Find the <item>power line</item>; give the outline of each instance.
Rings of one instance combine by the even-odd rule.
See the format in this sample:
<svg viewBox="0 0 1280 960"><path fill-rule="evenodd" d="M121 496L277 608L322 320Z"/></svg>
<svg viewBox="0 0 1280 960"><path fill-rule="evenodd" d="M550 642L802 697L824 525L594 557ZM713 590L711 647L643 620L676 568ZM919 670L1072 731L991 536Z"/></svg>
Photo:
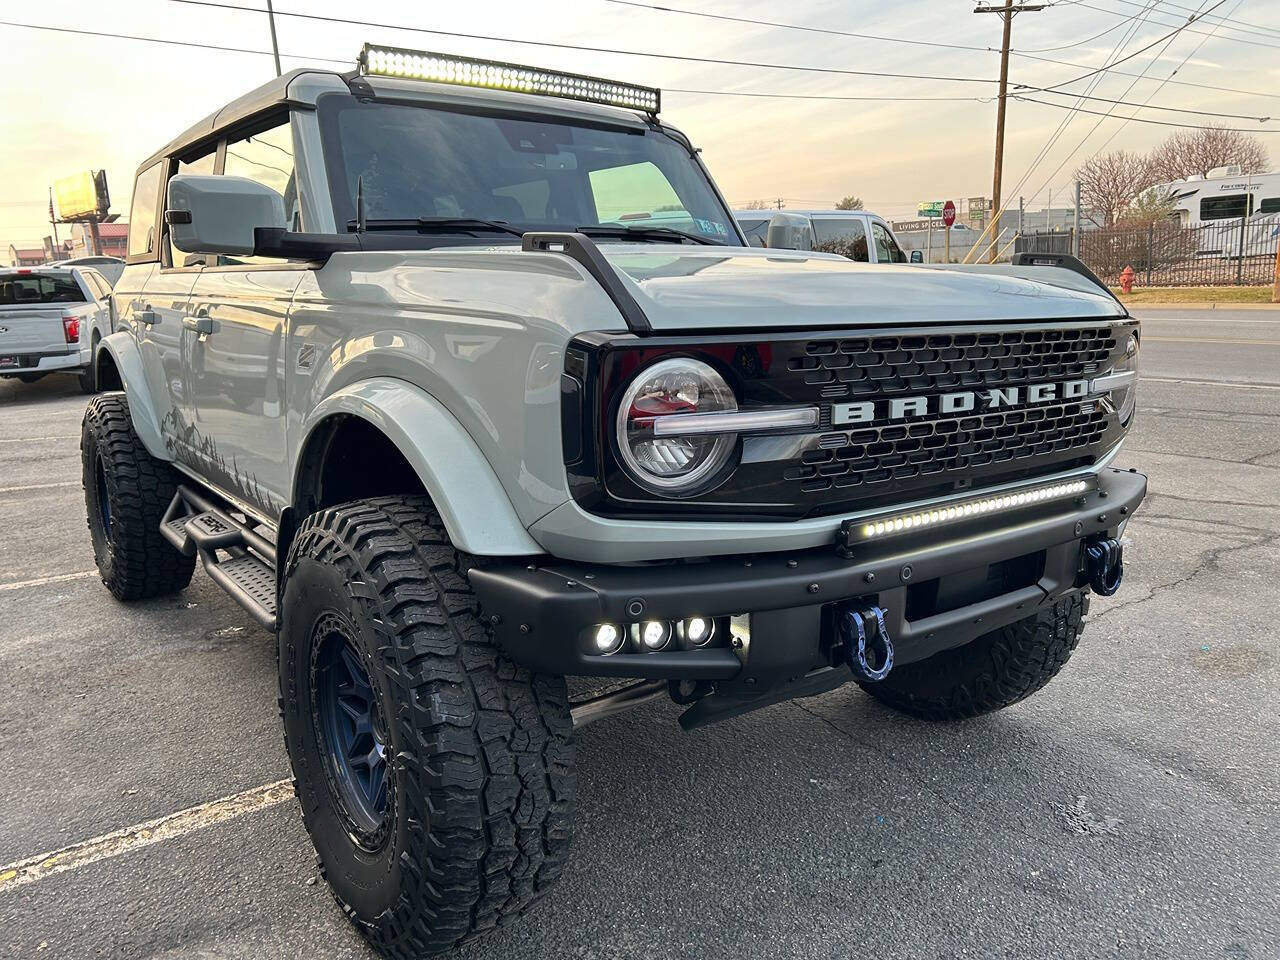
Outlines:
<svg viewBox="0 0 1280 960"><path fill-rule="evenodd" d="M392 24L285 11L276 11L276 15L358 26L365 26L463 38L584 50L592 52L613 52L605 48L598 48L444 31L437 31L401 24ZM1176 85L1236 94L1280 99L1280 93L1268 91L1254 91L1186 81L1170 80ZM169 2L255 13L265 13L263 8L241 6L215 0L167 0ZM1091 69L1090 65L1011 50L1010 55L1034 61L1082 69ZM627 55L660 57L665 55L623 51ZM1113 71L1115 75L1133 77L1138 75L1121 71ZM977 48L984 52L995 52L993 48ZM1066 0L1059 0L1054 6L1063 6ZM1070 0L1072 4L1083 0ZM787 24L778 24L783 27L792 26ZM299 60L299 55L290 55ZM890 74L879 74L885 76L895 76ZM993 78L987 82L997 82Z"/></svg>
<svg viewBox="0 0 1280 960"><path fill-rule="evenodd" d="M1191 17L1186 23L1167 34L1129 54L1111 64L1096 68L1073 79L1046 86L1023 90L1027 93L1032 93L1060 88L1112 69L1118 65L1134 58L1165 41L1173 38L1199 19L1198 17ZM1206 13L1210 12L1223 4L1227 0L1218 0Z"/></svg>
<svg viewBox="0 0 1280 960"><path fill-rule="evenodd" d="M996 83L994 78L866 71L708 57L623 49L463 32L439 30L404 24L371 21L291 11L276 11L276 16L347 25L370 27L490 42L512 43L547 48L704 64L784 70L796 72L881 77L895 79L932 80L950 82L983 83ZM251 12L250 8L209 0L169 0L169 2L188 5Z"/></svg>
<svg viewBox="0 0 1280 960"><path fill-rule="evenodd" d="M1275 134L1280 133L1280 129L1236 128L1187 124L1136 117L1128 117L1125 122L1137 122L1168 127L1202 130L1208 129L1251 134ZM1024 102L1054 107L1060 109L1074 109L1063 104L1057 104L1014 93L1009 95L1015 99ZM1107 118L1114 115L1110 112L1105 112L1090 110L1083 108L1075 108L1078 112Z"/></svg>
<svg viewBox="0 0 1280 960"><path fill-rule="evenodd" d="M635 0L601 0L601 2L665 13L671 13L688 16L717 20L859 39L980 52L994 52L992 47L948 43L878 35L828 28L712 13L639 2Z"/></svg>
<svg viewBox="0 0 1280 960"><path fill-rule="evenodd" d="M1139 13L1117 22L1111 26L1099 33L1084 39L1060 46L1044 48L1016 48L1017 52L1029 54L1034 53L1053 52L1087 44L1124 26L1143 15ZM1015 52L1012 48L1011 55Z"/></svg>
<svg viewBox="0 0 1280 960"><path fill-rule="evenodd" d="M728 96L752 98L808 100L821 101L858 101L931 102L964 102L989 103L995 98L991 97L957 96L921 97L836 95L791 93L781 93L754 91L731 91L685 88L673 88L664 86L661 92L665 95L671 93L714 96Z"/></svg>
<svg viewBox="0 0 1280 960"><path fill-rule="evenodd" d="M1095 122L1093 126L1077 144L1074 148L1064 154L1058 164L1042 184L1041 188L1037 189L1036 194L1052 181L1052 180L1080 150L1097 131L1105 121L1108 118L1114 114L1114 107L1111 107ZM1168 49L1170 45L1174 42L1174 38L1170 38L1160 52L1147 63L1139 77L1134 79L1125 90L1125 96L1130 92L1164 54ZM1208 1L1202 0L1201 6ZM1083 111L1092 113L1094 111ZM1141 122L1152 122L1145 120ZM1148 100L1152 99L1148 96Z"/></svg>
<svg viewBox="0 0 1280 960"><path fill-rule="evenodd" d="M112 38L226 52L271 56L271 51L179 40L174 40L119 33L24 23L4 20L0 20L0 26L78 35L99 38ZM354 66L354 58L342 59L319 57L308 55L281 53L282 57L305 60L315 60Z"/></svg>
<svg viewBox="0 0 1280 960"><path fill-rule="evenodd" d="M1169 76L1160 81L1147 97L1148 103L1191 58L1197 54L1208 38L1201 40L1192 51L1185 56L1180 64L1171 72ZM1121 122L1106 140L1094 152L1089 159L1093 159L1112 142L1131 117L1123 118ZM1244 0L1238 0L1230 13L1234 14L1240 8Z"/></svg>
<svg viewBox="0 0 1280 960"><path fill-rule="evenodd" d="M1076 97L1086 100L1103 102L1115 105L1132 106L1154 110L1188 113L1205 116L1238 119L1254 120L1260 122L1268 122L1274 118L1267 116L1248 115L1165 106L1152 104L1148 101L1140 104L1133 101L1080 94L1076 94L1070 91L1050 90L1039 91L1039 92L1061 96Z"/></svg>
<svg viewBox="0 0 1280 960"><path fill-rule="evenodd" d="M1248 24L1238 21L1242 26L1230 26L1230 21L1224 17L1210 17L1205 20L1206 25L1210 24L1247 35L1275 40L1280 38L1280 29L1256 24ZM1117 16L1123 16L1123 12L1095 6L1082 2L1082 6L1088 9ZM1274 45L1232 36L1222 36L1221 39L1262 46L1276 46ZM1187 12L1194 12L1192 8L1161 0L1163 5ZM1132 0L1113 0L1126 6L1137 6L1138 4ZM1210 38L1215 33L1198 30L1190 31ZM1173 17L1181 16L1171 10L1167 14L1162 9L1159 13ZM1166 26L1173 25L1166 21L1152 21Z"/></svg>

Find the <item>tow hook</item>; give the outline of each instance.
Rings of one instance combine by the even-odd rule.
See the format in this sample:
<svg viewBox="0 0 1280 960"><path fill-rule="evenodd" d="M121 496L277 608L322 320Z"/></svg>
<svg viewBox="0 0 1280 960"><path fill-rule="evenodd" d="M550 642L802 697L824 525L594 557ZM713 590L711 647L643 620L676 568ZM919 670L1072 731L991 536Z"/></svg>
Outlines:
<svg viewBox="0 0 1280 960"><path fill-rule="evenodd" d="M1122 582L1123 572L1122 546L1115 538L1105 538L1088 543L1085 548L1085 565L1090 587L1100 596L1110 596L1116 593Z"/></svg>
<svg viewBox="0 0 1280 960"><path fill-rule="evenodd" d="M894 666L894 647L886 626L883 608L872 606L864 610L845 610L840 621L840 628L846 643L846 658L854 675L865 682L878 682L886 678Z"/></svg>

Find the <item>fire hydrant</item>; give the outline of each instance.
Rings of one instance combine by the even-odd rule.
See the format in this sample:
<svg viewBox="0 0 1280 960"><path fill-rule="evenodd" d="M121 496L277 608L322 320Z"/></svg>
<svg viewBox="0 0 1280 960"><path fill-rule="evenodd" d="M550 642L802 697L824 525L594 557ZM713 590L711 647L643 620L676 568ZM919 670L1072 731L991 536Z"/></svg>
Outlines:
<svg viewBox="0 0 1280 960"><path fill-rule="evenodd" d="M1122 293L1127 294L1131 293L1135 277L1135 272L1131 266L1127 265L1120 275L1120 284Z"/></svg>

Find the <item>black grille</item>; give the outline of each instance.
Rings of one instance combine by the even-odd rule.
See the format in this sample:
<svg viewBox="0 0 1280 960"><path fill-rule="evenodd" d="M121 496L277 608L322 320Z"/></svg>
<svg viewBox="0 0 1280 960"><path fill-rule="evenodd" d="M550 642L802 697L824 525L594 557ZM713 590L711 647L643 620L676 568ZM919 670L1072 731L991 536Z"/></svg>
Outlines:
<svg viewBox="0 0 1280 960"><path fill-rule="evenodd" d="M924 335L877 336L805 342L802 355L788 358L788 371L799 374L806 385L819 386L823 399L874 397L897 392L922 393L1070 379L1098 371L1117 346L1115 331L1106 326L1069 329L1039 329L978 333L944 333Z"/></svg>
<svg viewBox="0 0 1280 960"><path fill-rule="evenodd" d="M784 468L784 480L797 481L806 495L844 488L871 487L891 481L911 481L953 471L963 471L1047 457L1071 457L1073 451L1086 450L1102 439L1107 427L1106 411L1096 401L1062 404L968 416L935 419L821 435L816 449L805 452L797 464Z"/></svg>
<svg viewBox="0 0 1280 960"><path fill-rule="evenodd" d="M941 326L925 331L906 327L869 331L767 333L747 342L741 334L604 338L586 347L587 438L580 461L568 467L574 497L593 511L618 515L715 515L754 520L816 516L884 507L1004 483L1027 480L1097 463L1126 432L1108 399L1080 395L1080 382L1107 372L1120 358L1134 321L1118 319ZM689 497L661 498L635 485L613 452L612 426L616 401L637 369L674 354L699 358L719 368L737 392L743 411L817 404L821 416L817 430L742 436L739 460L723 477ZM945 413L943 396L965 394L946 403L972 408ZM1028 387L1049 391L1033 401ZM835 407L855 405L834 418Z"/></svg>

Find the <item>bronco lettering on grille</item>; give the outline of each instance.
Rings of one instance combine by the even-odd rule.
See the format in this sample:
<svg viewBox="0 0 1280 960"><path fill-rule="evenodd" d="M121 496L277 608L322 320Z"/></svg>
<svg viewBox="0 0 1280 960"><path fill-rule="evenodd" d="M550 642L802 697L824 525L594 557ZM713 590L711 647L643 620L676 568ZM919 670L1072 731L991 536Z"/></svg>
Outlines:
<svg viewBox="0 0 1280 960"><path fill-rule="evenodd" d="M1087 395L1090 386L1087 378L1057 383L1040 383L1022 387L1005 387L974 391L957 391L928 396L913 396L892 398L886 401L867 401L833 404L831 425L840 425L898 420L935 413L948 414L1052 402L1060 400L1081 398Z"/></svg>

